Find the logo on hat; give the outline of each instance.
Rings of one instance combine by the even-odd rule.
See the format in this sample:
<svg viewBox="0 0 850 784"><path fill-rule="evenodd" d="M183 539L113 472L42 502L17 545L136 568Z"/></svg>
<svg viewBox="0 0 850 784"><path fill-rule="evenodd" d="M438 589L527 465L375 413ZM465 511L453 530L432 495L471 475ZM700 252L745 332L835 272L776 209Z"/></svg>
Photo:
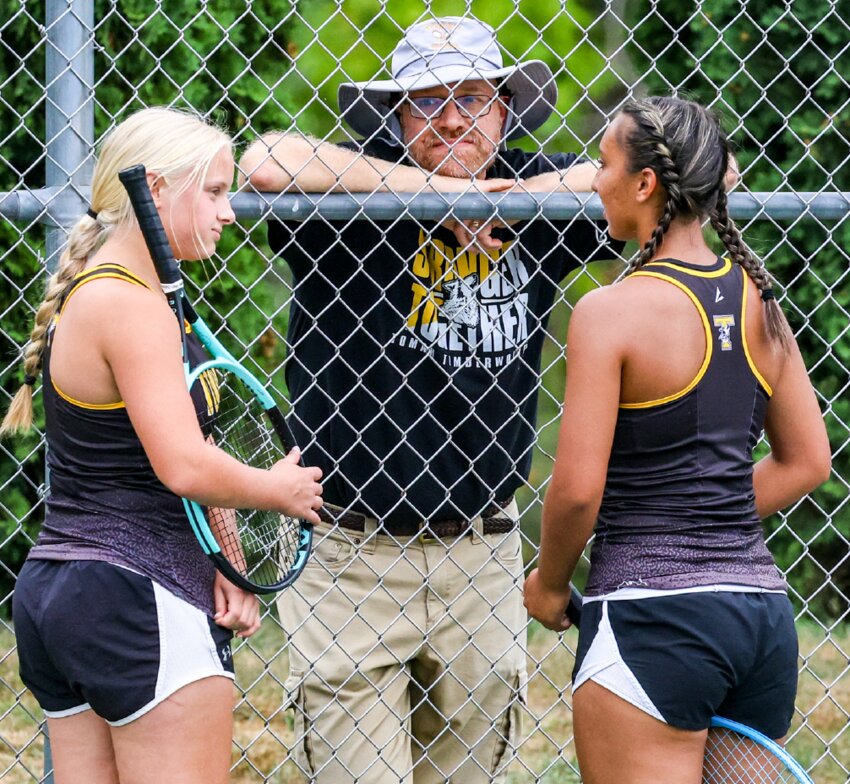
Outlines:
<svg viewBox="0 0 850 784"><path fill-rule="evenodd" d="M437 22L433 22L425 25L426 29L430 30L432 37L437 40L430 44L429 48L437 52L450 48L459 51L461 50L453 40L453 34L458 30L458 23L444 24Z"/></svg>

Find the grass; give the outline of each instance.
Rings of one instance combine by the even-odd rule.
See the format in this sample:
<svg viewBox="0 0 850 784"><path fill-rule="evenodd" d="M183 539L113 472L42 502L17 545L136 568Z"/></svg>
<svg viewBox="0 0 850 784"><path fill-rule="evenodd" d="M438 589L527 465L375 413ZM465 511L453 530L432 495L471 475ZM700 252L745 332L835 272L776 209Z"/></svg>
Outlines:
<svg viewBox="0 0 850 784"><path fill-rule="evenodd" d="M299 784L305 780L289 756L294 742L293 722L284 687L288 669L284 635L271 616L250 643L241 645L235 653L239 697L235 710L233 781L238 783ZM828 629L812 623L798 624L803 668L798 691L797 712L787 749L806 767L817 784L845 784L850 776L850 633L844 625ZM570 784L580 781L575 769L569 682L573 661L574 632L560 637L534 623L529 628L529 686L522 747L508 774L508 784ZM5 784L40 781L43 768L42 714L32 696L24 689L18 676L13 634L0 630L0 780Z"/></svg>

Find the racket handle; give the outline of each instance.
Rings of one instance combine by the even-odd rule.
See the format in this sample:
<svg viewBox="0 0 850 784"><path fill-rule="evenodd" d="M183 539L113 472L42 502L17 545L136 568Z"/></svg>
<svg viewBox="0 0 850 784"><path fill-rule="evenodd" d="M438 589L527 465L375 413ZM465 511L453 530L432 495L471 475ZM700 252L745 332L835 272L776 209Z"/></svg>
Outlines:
<svg viewBox="0 0 850 784"><path fill-rule="evenodd" d="M579 590L571 583L571 593L568 605L566 609L566 613L567 617L573 625L578 626L580 623L582 608L583 597Z"/></svg>
<svg viewBox="0 0 850 784"><path fill-rule="evenodd" d="M166 294L170 294L169 287L182 288L182 281L179 268L175 259L147 182L147 174L144 165L139 164L118 172L119 179L126 190L157 272L160 281Z"/></svg>

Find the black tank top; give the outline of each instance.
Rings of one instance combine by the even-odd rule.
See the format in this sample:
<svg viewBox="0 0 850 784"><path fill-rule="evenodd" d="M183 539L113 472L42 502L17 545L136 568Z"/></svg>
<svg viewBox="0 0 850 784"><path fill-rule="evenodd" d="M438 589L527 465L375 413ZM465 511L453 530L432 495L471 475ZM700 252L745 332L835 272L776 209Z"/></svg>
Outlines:
<svg viewBox="0 0 850 784"><path fill-rule="evenodd" d="M587 595L602 595L627 586L671 590L721 583L783 590L786 586L765 545L761 523L755 510L752 451L762 431L770 389L749 355L745 332L748 278L741 267L723 258L709 268L672 260L652 262L633 275L660 279L678 287L690 297L702 320L707 341L704 361L694 379L683 390L662 399L620 406L592 553Z"/></svg>
<svg viewBox="0 0 850 784"><path fill-rule="evenodd" d="M101 560L136 570L205 612L212 614L214 569L195 538L184 511L182 500L159 482L122 402L96 406L72 399L54 383L50 373L50 356L53 337L66 303L80 287L102 278L120 279L132 285L148 286L130 271L117 265L100 265L80 273L63 300L49 333L44 358L44 393L49 491L44 524L29 558L48 560ZM198 338L190 333L187 338L190 366L195 367L207 358ZM207 418L207 404L198 386L199 394L193 401L200 418Z"/></svg>

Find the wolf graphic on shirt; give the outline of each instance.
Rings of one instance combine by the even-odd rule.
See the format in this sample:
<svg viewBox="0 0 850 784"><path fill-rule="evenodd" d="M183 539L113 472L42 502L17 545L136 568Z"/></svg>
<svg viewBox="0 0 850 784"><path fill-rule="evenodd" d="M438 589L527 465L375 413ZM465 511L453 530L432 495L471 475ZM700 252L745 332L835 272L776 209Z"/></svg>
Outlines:
<svg viewBox="0 0 850 784"><path fill-rule="evenodd" d="M476 327L480 321L479 312L479 305L476 294L479 281L477 272L463 279L459 278L444 281L442 285L443 295L443 302L441 306L441 312L448 321L460 323L468 327Z"/></svg>
<svg viewBox="0 0 850 784"><path fill-rule="evenodd" d="M419 250L411 264L413 279L411 290L412 299L406 329L396 340L400 346L430 353L443 364L457 366L473 358L489 366L498 366L522 351L528 339L531 315L528 306L527 286L529 273L513 243L506 243L502 249L487 253L469 248L455 248L421 232Z"/></svg>

